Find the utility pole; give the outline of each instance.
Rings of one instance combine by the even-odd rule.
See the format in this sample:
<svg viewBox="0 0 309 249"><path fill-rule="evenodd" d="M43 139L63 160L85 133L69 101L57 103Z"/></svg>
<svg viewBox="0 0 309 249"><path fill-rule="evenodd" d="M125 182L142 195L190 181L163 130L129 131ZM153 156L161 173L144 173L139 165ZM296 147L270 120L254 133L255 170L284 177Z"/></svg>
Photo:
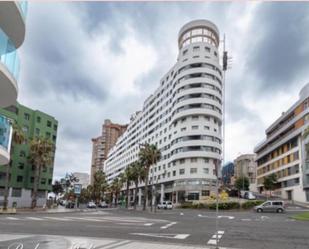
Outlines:
<svg viewBox="0 0 309 249"><path fill-rule="evenodd" d="M221 160L215 160L216 174L217 178L216 179L216 223L215 227L216 231L216 245L215 249L219 249L219 244L218 246L219 241L218 234L218 226L219 226L218 222L219 210L218 206L219 202L219 167L220 165L220 170L223 166L224 161L225 145L225 73L228 68L228 54L225 48L225 35L224 33L223 44L223 53L222 68L223 72L222 93L222 147Z"/></svg>

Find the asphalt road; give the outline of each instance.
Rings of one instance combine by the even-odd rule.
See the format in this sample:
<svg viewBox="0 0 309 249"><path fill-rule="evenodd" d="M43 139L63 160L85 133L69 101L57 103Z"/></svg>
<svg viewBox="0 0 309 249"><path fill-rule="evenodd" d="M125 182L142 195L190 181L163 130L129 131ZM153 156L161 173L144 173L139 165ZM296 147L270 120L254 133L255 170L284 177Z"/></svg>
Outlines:
<svg viewBox="0 0 309 249"><path fill-rule="evenodd" d="M185 249L193 246L201 248L211 248L216 241L215 236L216 232L215 225L216 217L214 212L198 210L160 210L155 214L147 212L119 209L84 212L51 214L41 213L20 214L7 216L0 215L0 249L18 249L17 244L10 248L11 243L24 243L24 249L32 248L38 249L49 248L58 249L73 248L69 241L73 238L90 242L102 239L98 248L134 248L132 242L139 243L135 248L151 248L148 242L157 243L154 248L173 248L170 244L183 245ZM258 214L252 211L240 212L220 212L218 222L218 232L219 246L227 248L258 249L309 249L309 222L297 221L290 218L294 213L301 211L300 209L290 210L283 214L271 213ZM89 249L89 245L80 248ZM41 245L36 248L38 241ZM50 235L56 235L61 237L55 237ZM18 235L26 235L21 237Z"/></svg>

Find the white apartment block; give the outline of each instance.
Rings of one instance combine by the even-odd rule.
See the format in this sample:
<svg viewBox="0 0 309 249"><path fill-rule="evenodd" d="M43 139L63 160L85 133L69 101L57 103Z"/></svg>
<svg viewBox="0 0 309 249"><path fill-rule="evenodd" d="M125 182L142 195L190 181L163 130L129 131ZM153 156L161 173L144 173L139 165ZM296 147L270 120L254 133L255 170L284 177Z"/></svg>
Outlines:
<svg viewBox="0 0 309 249"><path fill-rule="evenodd" d="M195 20L184 25L179 32L178 39L179 54L176 63L162 78L156 91L145 100L142 110L132 115L128 128L110 151L104 165L105 172L110 182L122 172L133 162L138 159L139 145L143 143L156 144L161 151L162 159L149 171L150 185L152 180L152 170L154 170L154 183L159 192L160 199L171 200L176 203L178 202L202 199L215 190L216 176L215 161L221 160L222 142L222 70L219 60L220 56L218 50L220 40L218 28L212 22L205 20ZM139 203L142 198L142 191L139 191Z"/></svg>

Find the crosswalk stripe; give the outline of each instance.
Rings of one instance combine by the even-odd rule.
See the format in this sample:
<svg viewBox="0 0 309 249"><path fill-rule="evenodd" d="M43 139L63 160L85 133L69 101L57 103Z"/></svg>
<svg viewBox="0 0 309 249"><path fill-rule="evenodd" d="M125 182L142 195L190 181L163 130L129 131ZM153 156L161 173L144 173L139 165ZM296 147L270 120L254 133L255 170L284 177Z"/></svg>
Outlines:
<svg viewBox="0 0 309 249"><path fill-rule="evenodd" d="M25 217L26 219L38 221L42 221L45 219L34 217Z"/></svg>
<svg viewBox="0 0 309 249"><path fill-rule="evenodd" d="M54 217L43 217L43 218L52 220L61 221L70 221L70 219L64 218L60 217L62 218Z"/></svg>
<svg viewBox="0 0 309 249"><path fill-rule="evenodd" d="M13 220L21 220L19 218L11 217L6 217L6 219Z"/></svg>

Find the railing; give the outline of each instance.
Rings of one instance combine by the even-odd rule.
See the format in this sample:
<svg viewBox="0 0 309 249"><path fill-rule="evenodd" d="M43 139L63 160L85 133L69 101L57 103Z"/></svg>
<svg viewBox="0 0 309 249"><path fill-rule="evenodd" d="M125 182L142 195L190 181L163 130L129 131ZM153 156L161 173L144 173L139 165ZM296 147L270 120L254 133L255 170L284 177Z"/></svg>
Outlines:
<svg viewBox="0 0 309 249"><path fill-rule="evenodd" d="M18 5L20 9L22 14L22 16L25 20L27 14L28 6L28 2L26 1L16 1L17 7Z"/></svg>
<svg viewBox="0 0 309 249"><path fill-rule="evenodd" d="M0 30L0 60L2 64L4 64L13 77L17 80L19 75L20 66L20 62L15 48L12 42L7 36L5 32L1 29Z"/></svg>
<svg viewBox="0 0 309 249"><path fill-rule="evenodd" d="M9 120L5 117L0 115L0 147L6 150L7 152L9 149L11 129L11 125Z"/></svg>

